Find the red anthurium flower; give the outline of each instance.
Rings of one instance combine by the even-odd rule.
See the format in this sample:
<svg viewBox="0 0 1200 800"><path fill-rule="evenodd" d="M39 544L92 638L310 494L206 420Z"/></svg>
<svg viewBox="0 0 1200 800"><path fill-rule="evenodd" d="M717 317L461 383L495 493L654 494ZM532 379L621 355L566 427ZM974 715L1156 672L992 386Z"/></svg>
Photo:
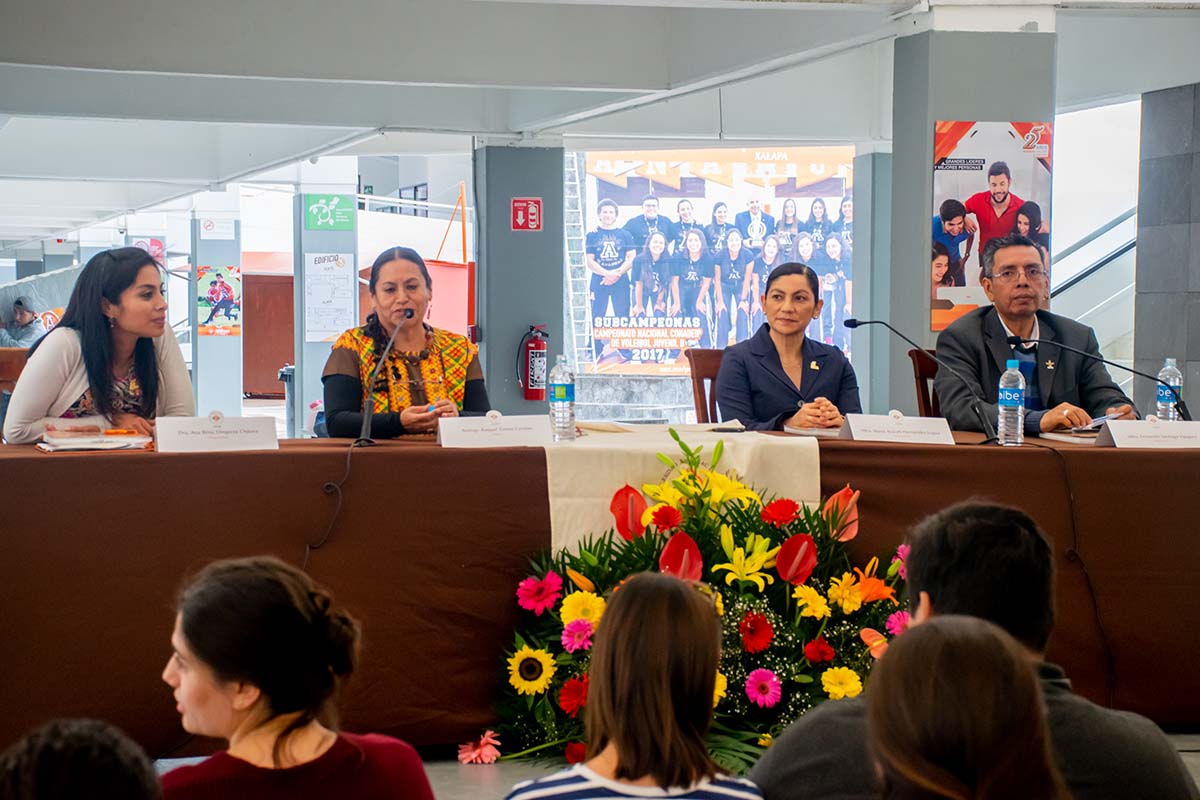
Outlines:
<svg viewBox="0 0 1200 800"><path fill-rule="evenodd" d="M610 509L615 521L615 527L619 535L628 541L641 536L645 530L640 521L648 506L640 491L627 484L615 493L610 504Z"/></svg>
<svg viewBox="0 0 1200 800"><path fill-rule="evenodd" d="M683 520L681 511L673 507L664 505L656 509L652 515L651 520L654 525L661 530L672 530L680 526Z"/></svg>
<svg viewBox="0 0 1200 800"><path fill-rule="evenodd" d="M816 546L812 537L806 534L798 534L790 537L781 545L776 557L776 568L781 578L786 582L793 585L803 584L810 577L817 562Z"/></svg>
<svg viewBox="0 0 1200 800"><path fill-rule="evenodd" d="M814 663L819 663L825 661L832 661L835 656L835 652L822 634L804 647L804 655L807 660Z"/></svg>
<svg viewBox="0 0 1200 800"><path fill-rule="evenodd" d="M745 651L749 653L755 653L767 649L773 640L773 627L764 615L756 612L748 612L739 625L739 631L742 637Z"/></svg>
<svg viewBox="0 0 1200 800"><path fill-rule="evenodd" d="M773 501L761 509L761 520L777 527L781 527L792 522L798 517L800 507L798 503L785 497Z"/></svg>
<svg viewBox="0 0 1200 800"><path fill-rule="evenodd" d="M838 541L845 542L854 539L858 533L858 524L859 520L857 507L860 491L852 490L848 483L843 489L828 498L823 508L823 515L828 519L839 518L838 528L834 533Z"/></svg>
<svg viewBox="0 0 1200 800"><path fill-rule="evenodd" d="M588 677L586 673L582 676L573 678L566 681L559 692L559 705L568 715L574 718L580 709L586 705L588 694Z"/></svg>
<svg viewBox="0 0 1200 800"><path fill-rule="evenodd" d="M699 581L701 577L703 568L703 560L697 544L687 533L680 531L671 536L664 547L659 562L660 571L665 574L670 574L685 580Z"/></svg>
<svg viewBox="0 0 1200 800"><path fill-rule="evenodd" d="M566 761L570 764L580 763L586 760L586 744L582 742L572 742L566 745L564 754Z"/></svg>

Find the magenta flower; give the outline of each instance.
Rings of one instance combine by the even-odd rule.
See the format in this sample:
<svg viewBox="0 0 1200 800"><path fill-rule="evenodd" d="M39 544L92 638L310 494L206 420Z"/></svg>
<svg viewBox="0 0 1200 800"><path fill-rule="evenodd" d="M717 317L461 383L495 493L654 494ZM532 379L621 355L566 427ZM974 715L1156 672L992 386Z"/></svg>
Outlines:
<svg viewBox="0 0 1200 800"><path fill-rule="evenodd" d="M747 678L745 687L746 693L750 701L763 708L772 708L780 701L782 692L780 681L773 671L760 668L751 672Z"/></svg>
<svg viewBox="0 0 1200 800"><path fill-rule="evenodd" d="M902 580L907 580L906 560L910 550L910 545L906 544L902 544L897 549L896 553L892 559L892 563L899 563L898 571Z"/></svg>
<svg viewBox="0 0 1200 800"><path fill-rule="evenodd" d="M888 617L886 623L886 630L893 636L897 636L906 630L910 622L910 616L908 611L897 611Z"/></svg>
<svg viewBox="0 0 1200 800"><path fill-rule="evenodd" d="M563 583L562 578L553 571L549 571L542 580L531 576L520 582L516 591L519 606L524 609L532 611L539 616L545 611L553 607L561 595Z"/></svg>
<svg viewBox="0 0 1200 800"><path fill-rule="evenodd" d="M591 621L585 618L579 618L568 623L564 628L561 637L561 644L567 652L574 653L580 650L589 650L592 644L593 626Z"/></svg>

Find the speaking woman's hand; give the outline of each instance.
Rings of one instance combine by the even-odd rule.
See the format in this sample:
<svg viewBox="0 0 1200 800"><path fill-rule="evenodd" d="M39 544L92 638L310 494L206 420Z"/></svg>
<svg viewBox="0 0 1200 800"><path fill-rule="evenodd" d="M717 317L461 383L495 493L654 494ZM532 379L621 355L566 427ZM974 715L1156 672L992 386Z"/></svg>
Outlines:
<svg viewBox="0 0 1200 800"><path fill-rule="evenodd" d="M403 409L400 413L400 420L405 432L431 432L437 429L437 419L441 416L436 409L436 404L431 412L429 404L422 406L413 406Z"/></svg>

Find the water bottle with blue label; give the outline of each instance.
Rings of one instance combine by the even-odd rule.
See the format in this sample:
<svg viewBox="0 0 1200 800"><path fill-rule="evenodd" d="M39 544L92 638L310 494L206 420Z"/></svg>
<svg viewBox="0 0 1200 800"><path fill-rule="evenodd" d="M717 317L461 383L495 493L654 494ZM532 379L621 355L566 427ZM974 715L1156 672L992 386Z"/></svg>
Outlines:
<svg viewBox="0 0 1200 800"><path fill-rule="evenodd" d="M1019 368L1019 360L1011 359L1006 361L1006 370L1000 377L998 393L998 405L999 409L997 431L999 444L1005 446L1018 446L1023 444L1023 429L1025 380Z"/></svg>
<svg viewBox="0 0 1200 800"><path fill-rule="evenodd" d="M1167 358L1162 369L1157 376L1160 382L1157 387L1157 404L1156 415L1160 421L1175 421L1179 419L1175 395L1163 382L1174 388L1182 398L1182 373L1177 367L1176 358Z"/></svg>
<svg viewBox="0 0 1200 800"><path fill-rule="evenodd" d="M549 376L548 394L549 398L553 437L555 441L573 440L576 434L574 404L574 377L567 363L565 355L559 354L556 359L556 363Z"/></svg>

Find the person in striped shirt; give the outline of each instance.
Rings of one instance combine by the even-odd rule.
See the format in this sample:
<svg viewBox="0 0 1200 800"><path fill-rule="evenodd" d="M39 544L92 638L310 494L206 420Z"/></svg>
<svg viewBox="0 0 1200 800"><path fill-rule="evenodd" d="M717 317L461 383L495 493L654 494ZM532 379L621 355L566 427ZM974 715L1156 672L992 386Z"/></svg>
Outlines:
<svg viewBox="0 0 1200 800"><path fill-rule="evenodd" d="M720 622L711 595L697 589L701 585L658 573L641 573L626 581L612 596L597 632L591 658L586 713L587 760L549 776L516 784L506 800L598 800L602 798L673 798L677 800L761 800L762 795L751 781L721 773L709 755L705 741L711 720L721 638Z"/></svg>

